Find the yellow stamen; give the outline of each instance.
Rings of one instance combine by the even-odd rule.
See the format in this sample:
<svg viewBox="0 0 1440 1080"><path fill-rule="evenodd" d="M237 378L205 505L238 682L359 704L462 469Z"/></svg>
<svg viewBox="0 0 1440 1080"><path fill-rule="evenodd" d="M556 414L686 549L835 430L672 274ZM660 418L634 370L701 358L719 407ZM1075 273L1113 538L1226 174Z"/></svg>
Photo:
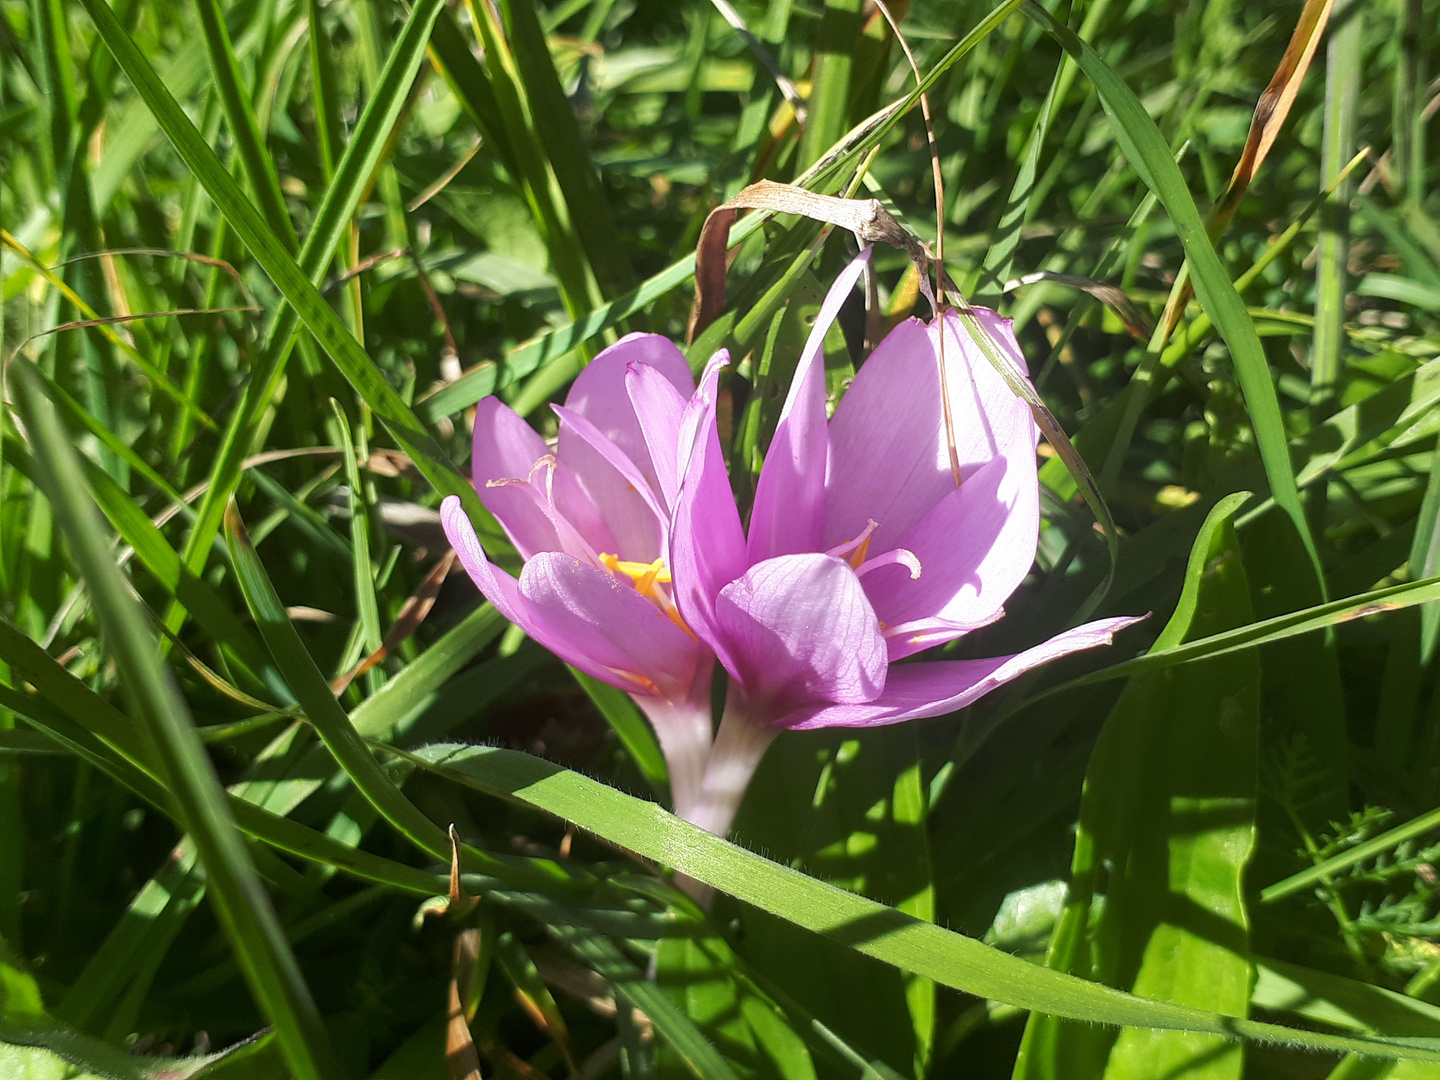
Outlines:
<svg viewBox="0 0 1440 1080"><path fill-rule="evenodd" d="M858 570L866 559L871 542L871 535L866 535L848 555L846 559L853 569Z"/></svg>
<svg viewBox="0 0 1440 1080"><path fill-rule="evenodd" d="M658 589L656 585L668 585L672 583L671 573L665 565L663 559L657 559L649 564L619 559L616 554L602 553L598 556L601 563L614 574L630 577L637 592L654 603L682 630L694 637L693 633L682 619L674 602Z"/></svg>
<svg viewBox="0 0 1440 1080"><path fill-rule="evenodd" d="M658 599L654 588L655 584L671 584L671 576L662 559L658 559L649 564L623 560L612 554L603 553L598 556L602 564L614 573L623 574L631 578L638 592L654 601Z"/></svg>

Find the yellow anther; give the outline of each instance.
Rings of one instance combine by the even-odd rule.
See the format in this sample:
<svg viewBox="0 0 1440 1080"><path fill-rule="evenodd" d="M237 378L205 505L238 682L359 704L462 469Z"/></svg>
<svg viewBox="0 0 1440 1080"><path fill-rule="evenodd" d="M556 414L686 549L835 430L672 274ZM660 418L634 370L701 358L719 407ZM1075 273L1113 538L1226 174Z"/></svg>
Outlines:
<svg viewBox="0 0 1440 1080"><path fill-rule="evenodd" d="M848 555L847 560L854 570L858 570L866 559L871 542L871 535L866 535Z"/></svg>
<svg viewBox="0 0 1440 1080"><path fill-rule="evenodd" d="M658 600L653 587L657 584L671 584L671 576L662 559L658 559L649 564L632 561L621 560L614 554L603 553L598 556L602 564L614 573L628 576L634 583L637 592L653 600Z"/></svg>
<svg viewBox="0 0 1440 1080"><path fill-rule="evenodd" d="M693 633L682 619L672 599L655 587L659 585L671 585L672 577L662 558L649 563L621 560L616 554L602 553L598 557L601 563L614 574L627 576L631 579L637 592L651 601L682 630L694 637Z"/></svg>

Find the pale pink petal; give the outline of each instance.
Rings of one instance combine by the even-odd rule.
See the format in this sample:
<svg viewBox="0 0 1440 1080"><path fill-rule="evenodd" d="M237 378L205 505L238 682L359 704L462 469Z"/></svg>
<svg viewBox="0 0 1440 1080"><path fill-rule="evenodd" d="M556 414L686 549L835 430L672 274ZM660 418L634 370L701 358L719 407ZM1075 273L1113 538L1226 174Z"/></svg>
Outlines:
<svg viewBox="0 0 1440 1080"><path fill-rule="evenodd" d="M460 498L452 495L442 500L440 511L442 527L462 565L485 597L508 621L517 624L524 624L524 602L514 578L491 565L475 532Z"/></svg>
<svg viewBox="0 0 1440 1080"><path fill-rule="evenodd" d="M900 541L919 561L922 572L916 579L903 567L886 567L864 575L862 581L891 642L892 661L991 622L1032 568L1039 529L1039 494L1033 469L1002 455L985 464L957 489L953 488ZM916 632L901 640L890 629L918 622L924 627L906 627ZM940 638L928 632L948 626L953 632Z"/></svg>
<svg viewBox="0 0 1440 1080"><path fill-rule="evenodd" d="M658 504L648 480L620 447L582 415L562 406L553 406L561 422L558 441L561 460L570 470L597 510L616 546L611 552L626 560L650 563L663 555L665 548L667 514Z"/></svg>
<svg viewBox="0 0 1440 1080"><path fill-rule="evenodd" d="M568 662L609 683L631 692L656 694L673 700L685 697L694 678L699 651L698 643L653 603L638 593L631 584L564 554L543 553L525 564L519 580L519 590L526 603L525 628L535 639Z"/></svg>
<svg viewBox="0 0 1440 1080"><path fill-rule="evenodd" d="M937 326L910 319L896 328L865 362L837 408L830 424L831 455L822 546L830 547L858 534L871 518L879 523L873 543L880 550L901 546L902 538L955 487L940 392ZM1039 434L1026 404L1017 398L960 326L953 311L946 316L945 360L957 455L963 482L998 455L1010 459L1018 470L1014 483L1023 485L1025 472L1035 473L1034 450ZM984 309L975 310L1001 353L1023 373L1024 365L1008 321Z"/></svg>
<svg viewBox="0 0 1440 1080"><path fill-rule="evenodd" d="M695 394L687 404L681 420L681 483L671 524L670 561L675 602L688 627L727 664L727 647L715 624L715 600L721 589L745 570L745 539L729 481L716 425L716 400L720 370L728 361L728 354L721 350L708 364Z"/></svg>
<svg viewBox="0 0 1440 1080"><path fill-rule="evenodd" d="M828 450L824 340L856 282L869 264L871 248L867 246L834 281L823 303L798 362L771 444L767 451L757 487L749 527L747 556L751 563L782 555L815 550L820 546L823 523Z"/></svg>
<svg viewBox="0 0 1440 1080"><path fill-rule="evenodd" d="M685 398L693 392L694 380L684 356L671 341L658 335L637 333L604 350L581 371L566 398L565 406L584 417L609 438L635 463L652 487L658 488L642 421L637 415L626 386L626 372L630 364L645 364L659 373Z"/></svg>
<svg viewBox="0 0 1440 1080"><path fill-rule="evenodd" d="M548 516L513 481L527 481L540 461L551 454L551 450L526 421L494 396L481 399L476 408L472 463L472 476L481 502L498 520L522 557L529 558L540 551L557 549L560 545Z"/></svg>
<svg viewBox="0 0 1440 1080"><path fill-rule="evenodd" d="M772 717L809 704L869 702L885 685L887 659L885 644L874 612L853 569L841 559L816 553L783 556L758 563L720 592L716 607L717 625L725 636L731 660L726 668L741 685L752 708Z"/></svg>
<svg viewBox="0 0 1440 1080"><path fill-rule="evenodd" d="M658 486L657 490L667 509L674 507L680 483L681 425L687 399L666 376L647 364L631 363L626 374L626 386L644 435Z"/></svg>
<svg viewBox="0 0 1440 1080"><path fill-rule="evenodd" d="M1037 646L1014 656L970 660L923 662L899 665L889 671L884 691L873 701L861 704L844 704L796 711L776 723L790 729L881 726L918 718L940 715L964 708L989 692L1031 670L1075 652L1110 644L1117 632L1144 619L1140 618L1115 618L1089 623L1062 633Z"/></svg>

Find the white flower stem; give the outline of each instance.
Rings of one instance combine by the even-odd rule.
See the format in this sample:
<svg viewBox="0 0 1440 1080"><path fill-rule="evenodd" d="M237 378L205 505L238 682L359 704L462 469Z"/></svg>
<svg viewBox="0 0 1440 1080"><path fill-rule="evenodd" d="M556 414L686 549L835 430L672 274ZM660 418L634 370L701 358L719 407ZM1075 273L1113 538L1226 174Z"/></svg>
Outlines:
<svg viewBox="0 0 1440 1080"><path fill-rule="evenodd" d="M712 740L712 721L707 678L703 694L692 694L689 699L676 702L646 695L631 695L646 715L657 737L669 775L674 811L679 816L686 817L699 798L704 771Z"/></svg>
<svg viewBox="0 0 1440 1080"><path fill-rule="evenodd" d="M753 717L732 692L729 698L707 761L698 799L692 813L683 815L691 822L718 836L727 835L748 784L764 754L781 729Z"/></svg>
<svg viewBox="0 0 1440 1080"><path fill-rule="evenodd" d="M681 817L717 836L726 837L748 785L765 752L781 730L754 717L733 683L718 730L706 763L698 797L687 812L676 811ZM675 884L708 910L713 899L713 888L682 874L676 874Z"/></svg>

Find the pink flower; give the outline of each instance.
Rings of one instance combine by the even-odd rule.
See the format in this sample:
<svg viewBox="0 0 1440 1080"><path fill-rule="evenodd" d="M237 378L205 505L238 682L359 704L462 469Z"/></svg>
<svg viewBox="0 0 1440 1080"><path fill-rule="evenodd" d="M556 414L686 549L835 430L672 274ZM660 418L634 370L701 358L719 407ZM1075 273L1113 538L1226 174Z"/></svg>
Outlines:
<svg viewBox="0 0 1440 1080"><path fill-rule="evenodd" d="M601 353L577 378L563 406L554 407L560 419L558 445L552 450L522 418L492 396L477 405L472 472L481 503L496 517L525 562L518 580L490 564L458 498L448 497L441 506L442 526L471 578L505 617L568 663L594 677L628 691L650 719L667 760L676 812L687 815L697 794L713 731L709 694L714 656L684 625L674 605L666 561L681 408L694 387L693 377L680 351L664 337L635 334ZM638 413L630 392L638 380L645 384L645 411Z"/></svg>
<svg viewBox="0 0 1440 1080"><path fill-rule="evenodd" d="M457 499L442 503L442 522L466 569L502 614L575 667L630 692L651 719L669 764L677 814L724 835L763 752L779 730L887 724L955 711L1040 664L1105 643L1136 619L1108 619L1071 629L1015 656L903 664L898 661L994 622L1033 564L1039 531L1038 431L1027 405L1016 397L953 312L928 325L914 318L897 327L873 352L827 422L823 338L870 256L867 248L834 283L806 345L760 476L748 530L742 526L727 475L716 423L717 380L728 354L712 357L697 389L678 349L655 335L633 335L597 357L577 379L560 416L559 443L553 452L521 418L491 397L477 408L474 463L476 488L526 561L518 581L490 565ZM982 331L1021 378L1027 369L1008 321L979 308ZM708 688L715 658L731 676L725 710L712 746ZM942 332L955 446L947 437L937 351Z"/></svg>
<svg viewBox="0 0 1440 1080"><path fill-rule="evenodd" d="M732 679L727 702L692 821L723 835L764 749L780 729L882 725L955 711L1022 673L1069 653L1109 643L1114 633L1137 619L1108 619L1071 629L1015 656L908 664L895 662L994 622L1034 562L1039 527L1038 432L1028 406L1011 391L953 312L929 326L914 318L898 326L867 359L827 423L822 349L824 336L868 258L868 249L835 281L807 342L759 480L748 532L743 529L728 483L716 427L715 398L723 354L712 359L684 413L680 491L673 508L670 553L675 602L687 626L713 651ZM1026 368L1008 320L979 308L975 313L990 341L1023 378ZM959 483L946 439L937 348L942 331Z"/></svg>

